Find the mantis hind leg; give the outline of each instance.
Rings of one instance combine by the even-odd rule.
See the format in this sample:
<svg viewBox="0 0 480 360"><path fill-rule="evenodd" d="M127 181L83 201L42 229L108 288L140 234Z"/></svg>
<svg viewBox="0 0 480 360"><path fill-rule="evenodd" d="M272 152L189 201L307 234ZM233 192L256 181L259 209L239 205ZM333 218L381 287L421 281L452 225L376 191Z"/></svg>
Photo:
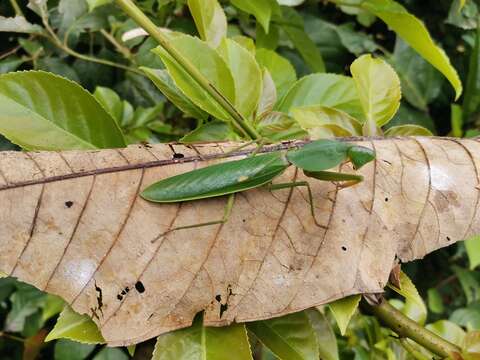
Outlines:
<svg viewBox="0 0 480 360"><path fill-rule="evenodd" d="M327 229L327 227L318 223L315 212L315 207L313 201L313 196L311 188L309 183L305 181L297 181L299 182L295 182L276 184L271 184L267 187L272 191L290 188L303 187L307 187L310 209L310 211L316 225L321 228L323 229Z"/></svg>
<svg viewBox="0 0 480 360"><path fill-rule="evenodd" d="M234 204L235 194L230 194L228 197L227 204L225 205L224 212L222 219L217 220L208 222L189 225L177 227L171 229L161 234L151 242L154 243L163 237L174 231L189 229L201 227L211 226L221 224L225 224L229 220Z"/></svg>

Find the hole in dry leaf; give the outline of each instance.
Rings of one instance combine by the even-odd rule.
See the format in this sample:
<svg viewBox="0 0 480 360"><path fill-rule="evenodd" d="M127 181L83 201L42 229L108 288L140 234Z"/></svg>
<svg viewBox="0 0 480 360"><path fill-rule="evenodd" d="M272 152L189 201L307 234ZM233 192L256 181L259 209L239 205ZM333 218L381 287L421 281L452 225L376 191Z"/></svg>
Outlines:
<svg viewBox="0 0 480 360"><path fill-rule="evenodd" d="M221 304L220 307L220 318L222 318L224 312L228 310L228 304Z"/></svg>
<svg viewBox="0 0 480 360"><path fill-rule="evenodd" d="M344 246L342 246L342 250L345 251L347 251L347 248Z"/></svg>
<svg viewBox="0 0 480 360"><path fill-rule="evenodd" d="M135 284L135 288L140 294L144 292L145 292L145 288L142 282L140 281L139 281Z"/></svg>
<svg viewBox="0 0 480 360"><path fill-rule="evenodd" d="M446 237L447 241L451 241L451 238L448 236Z"/></svg>
<svg viewBox="0 0 480 360"><path fill-rule="evenodd" d="M184 154L180 153L175 153L173 156L174 159L182 159L186 156Z"/></svg>
<svg viewBox="0 0 480 360"><path fill-rule="evenodd" d="M385 202L388 202L389 200L389 198L387 196L385 199Z"/></svg>
<svg viewBox="0 0 480 360"><path fill-rule="evenodd" d="M121 301L123 300L123 296L120 294L118 294L117 297L118 300Z"/></svg>
<svg viewBox="0 0 480 360"><path fill-rule="evenodd" d="M221 302L221 295L216 295L215 299L216 299L217 302Z"/></svg>
<svg viewBox="0 0 480 360"><path fill-rule="evenodd" d="M71 208L73 206L74 202L72 201L67 201L66 200L65 205L67 208Z"/></svg>

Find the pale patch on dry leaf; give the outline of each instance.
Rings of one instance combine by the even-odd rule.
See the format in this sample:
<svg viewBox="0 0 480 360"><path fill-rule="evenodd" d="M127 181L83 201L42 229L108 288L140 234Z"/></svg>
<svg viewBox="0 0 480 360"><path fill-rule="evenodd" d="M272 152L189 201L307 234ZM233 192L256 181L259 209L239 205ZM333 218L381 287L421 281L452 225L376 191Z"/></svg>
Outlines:
<svg viewBox="0 0 480 360"><path fill-rule="evenodd" d="M356 186L338 191L334 184L309 179L313 189L318 222L329 230L318 227L310 215L306 192L302 189L271 192L263 188L237 195L231 219L226 225L176 231L152 244L153 239L170 228L222 218L224 198L180 204L158 205L147 202L138 196L141 190L160 179L219 161L216 157L236 144L199 145L194 149L178 145L134 146L121 150L20 153L16 152L0 152L0 270L49 292L62 296L77 312L90 314L100 327L104 338L112 345L130 345L171 330L188 326L197 312L205 310L205 324L217 326L274 317L326 303L351 294L381 292L397 257L403 261L421 258L430 252L480 232L480 220L478 216L480 143L475 140L458 140L442 138L400 138L358 142L377 151L377 160L361 169L365 181ZM304 176L292 167L277 182L287 182ZM206 162L199 158L197 151L211 159Z"/></svg>

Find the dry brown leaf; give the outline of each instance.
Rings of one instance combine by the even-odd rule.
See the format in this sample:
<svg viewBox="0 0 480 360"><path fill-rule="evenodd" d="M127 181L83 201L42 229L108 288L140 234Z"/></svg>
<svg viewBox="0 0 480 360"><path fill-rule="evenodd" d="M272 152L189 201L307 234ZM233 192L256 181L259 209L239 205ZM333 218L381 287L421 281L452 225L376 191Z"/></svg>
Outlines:
<svg viewBox="0 0 480 360"><path fill-rule="evenodd" d="M318 228L310 215L306 192L300 189L270 192L265 188L250 191L237 195L231 219L226 225L176 231L159 241L151 243L157 236L172 227L220 219L226 200L222 198L181 204L157 205L141 200L138 192L160 179L218 161L218 155L236 144L196 146L196 150L211 160L202 161L193 149L182 146L157 145L152 147L135 146L120 150L20 153L0 152L0 270L65 299L79 312L91 315L99 326L105 339L112 345L130 345L171 330L188 326L197 312L205 310L205 324L217 326L274 317L326 303L351 294L382 292L397 257L404 262L421 258L430 252L480 232L480 220L478 216L480 143L475 140L458 140L442 138L404 138L383 140L365 140L360 143L377 150L377 160L362 169L365 181L356 186L338 191L334 184L309 180L313 187L318 222L329 229ZM303 176L292 167L277 181L286 182Z"/></svg>

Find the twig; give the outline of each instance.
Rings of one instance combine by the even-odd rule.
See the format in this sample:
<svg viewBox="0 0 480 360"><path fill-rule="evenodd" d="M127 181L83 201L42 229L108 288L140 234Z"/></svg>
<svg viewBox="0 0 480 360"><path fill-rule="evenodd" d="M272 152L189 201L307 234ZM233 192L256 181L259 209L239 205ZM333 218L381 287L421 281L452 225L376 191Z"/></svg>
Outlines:
<svg viewBox="0 0 480 360"><path fill-rule="evenodd" d="M379 320L402 338L409 338L438 356L455 358L456 354L458 356L461 352L460 348L428 330L406 316L391 305L383 297L378 305L371 305L366 302L363 305L376 316Z"/></svg>
<svg viewBox="0 0 480 360"><path fill-rule="evenodd" d="M20 45L17 46L1 54L0 55L0 60L1 60L11 55L16 53L21 47Z"/></svg>
<svg viewBox="0 0 480 360"><path fill-rule="evenodd" d="M12 335L9 334L4 332L0 332L0 337L2 337L6 338L20 342L25 342L25 339Z"/></svg>
<svg viewBox="0 0 480 360"><path fill-rule="evenodd" d="M120 53L124 56L124 58L135 64L136 62L130 50L125 46L124 46L117 41L113 35L103 29L101 29L100 32L118 51Z"/></svg>
<svg viewBox="0 0 480 360"><path fill-rule="evenodd" d="M246 120L224 95L220 93L210 81L187 59L171 44L169 40L147 16L130 0L116 0L116 2L124 11L128 15L140 26L150 34L179 65L193 78L195 82L199 85L211 96L215 99L230 116L235 127L244 134L247 138L256 139L262 138L258 133Z"/></svg>
<svg viewBox="0 0 480 360"><path fill-rule="evenodd" d="M104 65L118 68L135 73L140 75L145 76L140 70L121 64L107 60L101 59L95 57L89 56L79 53L72 49L67 45L67 41L62 42L50 26L47 17L43 14L42 21L44 26L48 33L47 38L56 46L68 54L82 60L96 63Z"/></svg>
<svg viewBox="0 0 480 360"><path fill-rule="evenodd" d="M21 9L16 0L10 0L10 3L14 10L16 15L19 16L24 16L24 15Z"/></svg>

